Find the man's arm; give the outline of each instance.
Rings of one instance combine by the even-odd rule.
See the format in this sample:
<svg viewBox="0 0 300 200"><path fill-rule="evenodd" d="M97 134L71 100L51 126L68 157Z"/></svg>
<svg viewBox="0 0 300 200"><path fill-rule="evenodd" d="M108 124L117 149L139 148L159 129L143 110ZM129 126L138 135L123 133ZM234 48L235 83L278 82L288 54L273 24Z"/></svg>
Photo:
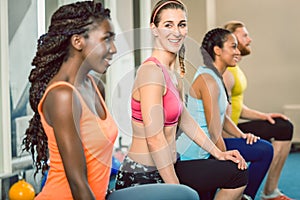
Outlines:
<svg viewBox="0 0 300 200"><path fill-rule="evenodd" d="M276 123L275 122L274 118L281 118L287 120L288 120L287 116L284 115L279 113L265 113L252 109L251 109L244 104L243 105L242 110L240 118L244 119L255 120L266 120L270 122L272 124Z"/></svg>
<svg viewBox="0 0 300 200"><path fill-rule="evenodd" d="M282 118L286 120L288 120L288 119L285 115L278 113L264 113L250 108L243 104L241 113L240 118L244 119L253 120L267 120L272 124L276 123L275 122L273 118ZM235 82L233 74L228 70L226 70L223 75L223 79L229 96L231 96L233 87L234 87ZM227 111L227 115L230 116L231 116L232 110L231 105L229 105Z"/></svg>

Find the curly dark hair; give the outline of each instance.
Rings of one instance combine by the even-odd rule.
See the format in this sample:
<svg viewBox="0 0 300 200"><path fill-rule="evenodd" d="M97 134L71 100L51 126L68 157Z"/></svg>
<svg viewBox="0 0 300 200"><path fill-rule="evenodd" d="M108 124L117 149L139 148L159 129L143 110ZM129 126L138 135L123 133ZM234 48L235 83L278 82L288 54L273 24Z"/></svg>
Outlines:
<svg viewBox="0 0 300 200"><path fill-rule="evenodd" d="M50 80L57 74L63 62L67 61L69 54L70 37L75 34L80 34L87 38L88 38L88 32L94 28L93 24L100 24L105 19L110 19L110 10L103 7L101 3L97 3L92 1L84 1L61 6L52 16L50 25L47 33L43 35L38 39L37 46L37 52L31 63L33 67L28 78L31 84L30 91L30 104L34 114L25 133L25 137L22 142L23 150L31 153L36 170L35 175L41 170L43 174L49 167L47 163L48 159L48 140L40 120L41 120L40 115L38 112L38 105Z"/></svg>

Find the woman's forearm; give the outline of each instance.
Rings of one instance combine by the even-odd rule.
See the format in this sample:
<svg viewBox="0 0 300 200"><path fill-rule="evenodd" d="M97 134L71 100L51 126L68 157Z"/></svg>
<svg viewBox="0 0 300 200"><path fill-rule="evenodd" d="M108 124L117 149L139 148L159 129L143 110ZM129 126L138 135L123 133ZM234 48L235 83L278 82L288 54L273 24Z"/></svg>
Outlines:
<svg viewBox="0 0 300 200"><path fill-rule="evenodd" d="M243 133L234 123L228 115L226 115L225 118L224 122L224 126L223 128L225 132L232 136L236 138L242 138L243 134Z"/></svg>
<svg viewBox="0 0 300 200"><path fill-rule="evenodd" d="M147 140L148 148L154 163L160 174L160 175L166 184L167 183L179 184L179 182L175 172L174 165L174 159L169 145L165 137L163 132L160 133L154 136L147 138Z"/></svg>
<svg viewBox="0 0 300 200"><path fill-rule="evenodd" d="M180 127L183 132L197 144L205 150L215 157L219 157L221 151L217 147L205 133L200 127L198 124L189 113L185 108L182 113L180 124Z"/></svg>

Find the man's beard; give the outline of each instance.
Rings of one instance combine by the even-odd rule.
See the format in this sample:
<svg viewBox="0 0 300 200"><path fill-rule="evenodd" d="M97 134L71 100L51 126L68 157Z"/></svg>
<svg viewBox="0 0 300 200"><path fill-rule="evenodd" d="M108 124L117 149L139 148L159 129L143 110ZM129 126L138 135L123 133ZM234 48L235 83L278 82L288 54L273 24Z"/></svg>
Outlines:
<svg viewBox="0 0 300 200"><path fill-rule="evenodd" d="M251 52L251 51L250 47L247 47L243 45L238 44L238 49L240 50L241 54L241 56L245 56L250 54Z"/></svg>

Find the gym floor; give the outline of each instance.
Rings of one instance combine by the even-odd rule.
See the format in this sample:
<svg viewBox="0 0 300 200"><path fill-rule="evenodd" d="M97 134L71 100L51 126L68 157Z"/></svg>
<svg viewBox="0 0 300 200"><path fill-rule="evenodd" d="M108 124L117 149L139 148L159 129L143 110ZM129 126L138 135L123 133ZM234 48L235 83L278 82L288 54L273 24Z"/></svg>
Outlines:
<svg viewBox="0 0 300 200"><path fill-rule="evenodd" d="M292 148L292 150L288 157L286 162L282 171L281 177L279 181L279 187L283 193L292 198L296 200L300 200L300 152L300 148ZM265 180L264 180L256 196L255 200L260 200L260 198L259 198L265 182Z"/></svg>

